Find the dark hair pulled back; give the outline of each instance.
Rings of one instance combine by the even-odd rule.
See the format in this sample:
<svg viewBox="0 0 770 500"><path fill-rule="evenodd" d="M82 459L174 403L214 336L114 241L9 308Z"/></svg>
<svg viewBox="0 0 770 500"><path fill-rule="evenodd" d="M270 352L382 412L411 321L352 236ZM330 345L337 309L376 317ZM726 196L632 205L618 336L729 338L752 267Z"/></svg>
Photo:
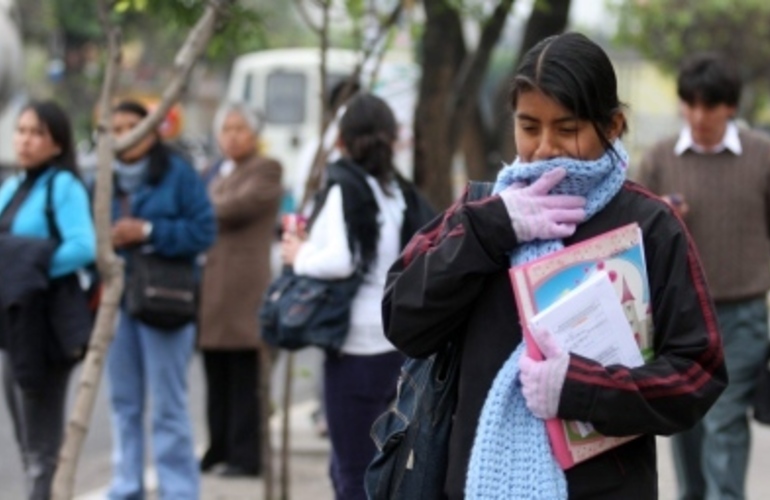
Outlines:
<svg viewBox="0 0 770 500"><path fill-rule="evenodd" d="M513 109L516 109L518 98L522 92L538 90L554 99L571 112L579 119L591 122L605 148L614 151L607 134L613 123L615 115L624 108L618 97L615 71L608 56L600 46L580 33L566 33L543 39L525 54L514 78L510 98ZM621 135L628 129L625 122L621 131Z"/></svg>
<svg viewBox="0 0 770 500"><path fill-rule="evenodd" d="M397 125L395 117L391 109L385 101L378 97L368 93L359 93L347 103L345 112L340 121L340 136L348 157L377 180L384 191L389 192L388 186L394 177L393 152L393 146L397 138Z"/></svg>

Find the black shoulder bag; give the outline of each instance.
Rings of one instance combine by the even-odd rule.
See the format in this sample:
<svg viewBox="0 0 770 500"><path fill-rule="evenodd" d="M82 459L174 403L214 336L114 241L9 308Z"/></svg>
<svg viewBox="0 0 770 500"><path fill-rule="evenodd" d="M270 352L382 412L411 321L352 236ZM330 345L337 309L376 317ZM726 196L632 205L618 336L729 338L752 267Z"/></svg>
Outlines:
<svg viewBox="0 0 770 500"><path fill-rule="evenodd" d="M427 359L408 359L402 367L396 397L389 409L374 422L370 434L378 450L365 475L365 485L369 500L435 499L442 498L448 460L448 448L453 416L457 399L457 383L459 376L460 346L456 342L451 342ZM470 182L467 201L477 200L490 195L493 187L492 183Z"/></svg>
<svg viewBox="0 0 770 500"><path fill-rule="evenodd" d="M90 339L93 326L93 317L86 291L81 287L80 280L75 272L50 280L48 292L48 318L54 341L50 346L48 354L50 359L54 362L67 364L74 363L82 359L85 354ZM57 171L48 178L45 208L45 216L50 236L59 246L62 242L61 233L56 223L53 199L53 186Z"/></svg>

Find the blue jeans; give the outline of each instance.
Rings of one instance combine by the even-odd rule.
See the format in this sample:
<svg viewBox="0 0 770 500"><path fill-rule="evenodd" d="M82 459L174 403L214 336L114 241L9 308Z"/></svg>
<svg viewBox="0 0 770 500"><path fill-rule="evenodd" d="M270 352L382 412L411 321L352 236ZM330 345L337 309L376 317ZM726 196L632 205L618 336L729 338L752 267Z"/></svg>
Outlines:
<svg viewBox="0 0 770 500"><path fill-rule="evenodd" d="M750 427L748 414L760 367L763 363L768 343L768 313L765 297L759 299L736 303L718 304L716 310L721 330L729 385L700 423L690 430L673 436L672 443L680 500L743 500L750 447Z"/></svg>
<svg viewBox="0 0 770 500"><path fill-rule="evenodd" d="M199 469L194 453L192 431L188 408L187 368L194 349L195 329L192 323L174 331L159 330L142 323L121 311L116 336L110 348L107 367L111 393L112 418L115 443L113 458L113 478L108 497L113 500L140 500L145 497L143 481L144 463L144 433L143 424L146 399L150 395L152 414L152 448L159 481L160 499L196 500L199 496Z"/></svg>

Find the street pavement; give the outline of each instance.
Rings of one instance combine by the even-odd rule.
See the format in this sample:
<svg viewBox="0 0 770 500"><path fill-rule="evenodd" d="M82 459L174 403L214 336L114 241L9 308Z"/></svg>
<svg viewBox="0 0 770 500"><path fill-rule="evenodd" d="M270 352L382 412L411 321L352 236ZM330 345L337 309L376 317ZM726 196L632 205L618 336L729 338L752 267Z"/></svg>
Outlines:
<svg viewBox="0 0 770 500"><path fill-rule="evenodd" d="M308 350L301 353L297 358L295 372L297 376L294 392L294 403L290 414L291 444L289 500L333 500L333 495L328 477L329 441L316 435L310 415L315 408L313 401L315 378L319 364L319 353ZM106 396L106 385L101 385L92 426L87 439L78 474L76 500L103 500L110 475L111 444ZM18 453L6 411L3 407L0 414L0 500L20 500L24 498L23 483ZM770 497L770 427L754 425L747 494L748 500L763 500ZM201 486L201 500L265 500L262 479L226 479L205 473ZM203 448L205 438L203 373L200 361L196 356L190 371L191 400L190 404L199 453ZM668 439L660 438L658 442L660 500L675 500L675 481ZM281 415L277 412L271 420L272 443L275 450L279 449L280 423ZM147 468L146 483L151 491L148 500L157 499L156 482L152 468ZM282 390L279 382L284 376L280 364L275 373L274 393L276 401L280 401ZM276 487L274 498L278 499L279 470L277 459L274 465Z"/></svg>
<svg viewBox="0 0 770 500"><path fill-rule="evenodd" d="M295 436L292 445L291 478L290 498L294 500L333 500L333 494L327 477L328 451L327 443L316 436L310 424L310 408L306 405L298 405L291 421L291 427ZM747 500L764 500L770 497L770 428L753 424L753 443L747 488ZM264 500L262 481L258 479L233 481L219 479L203 476L203 500ZM671 456L669 438L658 438L659 500L676 500L676 484Z"/></svg>
<svg viewBox="0 0 770 500"><path fill-rule="evenodd" d="M83 448L76 479L76 498L90 500L103 499L110 480L112 445L109 416L108 387L104 377L99 387L92 420ZM20 500L24 498L24 480L19 452L4 399L0 404L0 500ZM304 407L300 404L314 399L317 374L320 366L321 352L313 349L306 349L295 355L295 381L293 385L293 400L299 404L300 411L312 411L312 404L306 403ZM201 454L206 441L205 408L205 384L201 358L197 354L193 359L189 371L189 406L197 447ZM283 366L280 360L275 371L273 391L275 401L281 401L282 396ZM79 371L75 371L71 380L68 407L72 406ZM147 484L151 486L154 482L152 470L148 469ZM207 492L203 498L239 498L236 496L209 496ZM313 458L309 462L326 462L326 459ZM316 475L325 481L325 471ZM207 476L203 483L206 488L210 478ZM151 462L148 449L147 465ZM227 486L233 482L227 481Z"/></svg>

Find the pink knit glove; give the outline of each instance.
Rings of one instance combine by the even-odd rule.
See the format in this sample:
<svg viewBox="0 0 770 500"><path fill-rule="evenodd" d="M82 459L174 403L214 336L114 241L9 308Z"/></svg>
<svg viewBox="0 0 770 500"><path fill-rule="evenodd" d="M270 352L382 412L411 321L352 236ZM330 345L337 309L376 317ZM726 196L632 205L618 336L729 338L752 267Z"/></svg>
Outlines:
<svg viewBox="0 0 770 500"><path fill-rule="evenodd" d="M562 168L556 168L545 173L528 187L516 182L499 193L506 207L516 235L520 242L526 242L536 239L544 240L561 239L571 236L575 231L576 225L584 220L586 215L584 208L587 202L584 197L569 195L548 194L566 175L566 170Z"/></svg>
<svg viewBox="0 0 770 500"><path fill-rule="evenodd" d="M534 415L543 419L548 419L556 417L562 388L566 377L570 359L569 355L560 348L551 334L546 331L538 331L536 335L537 343L545 359L541 361L535 361L525 353L521 356L519 364L522 393L526 401L527 406Z"/></svg>

